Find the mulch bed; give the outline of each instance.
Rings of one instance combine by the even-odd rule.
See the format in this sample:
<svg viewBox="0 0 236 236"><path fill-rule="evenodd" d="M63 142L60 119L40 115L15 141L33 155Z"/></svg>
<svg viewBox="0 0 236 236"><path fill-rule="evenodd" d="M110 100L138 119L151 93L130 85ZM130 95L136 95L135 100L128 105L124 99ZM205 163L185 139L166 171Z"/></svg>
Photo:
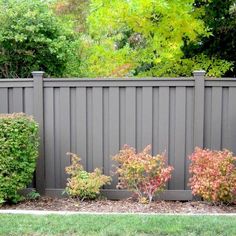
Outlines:
<svg viewBox="0 0 236 236"><path fill-rule="evenodd" d="M65 211L93 212L106 212L129 213L179 213L200 214L213 213L211 214L220 213L236 213L236 205L213 205L209 203L205 202L197 201L181 202L177 201L156 201L149 204L141 204L130 199L117 201L106 200L86 201L81 202L77 200L69 198L56 198L42 197L37 200L27 200L20 203L16 205L3 205L0 209L7 209L36 210Z"/></svg>

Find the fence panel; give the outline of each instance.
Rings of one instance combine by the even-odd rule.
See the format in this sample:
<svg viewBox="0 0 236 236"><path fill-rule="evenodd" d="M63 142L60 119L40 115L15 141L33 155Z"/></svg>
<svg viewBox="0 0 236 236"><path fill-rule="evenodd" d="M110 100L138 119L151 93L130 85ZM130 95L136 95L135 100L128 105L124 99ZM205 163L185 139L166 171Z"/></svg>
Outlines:
<svg viewBox="0 0 236 236"><path fill-rule="evenodd" d="M110 175L114 172L114 162L111 157L115 154L126 144L133 146L139 151L151 143L153 154L165 152L169 163L175 167L172 179L169 184L170 192L166 194L166 198L171 198L186 195L185 199L191 197L187 185L188 167L186 154L190 153L193 149L194 87L194 79L173 79L133 80L80 80L44 79L44 96L45 100L44 115L45 137L45 157L46 163L45 168L46 194L58 194L59 190L65 187L66 176L63 171L70 162L65 152L75 152L79 154L86 169L90 171L97 167L103 168L104 173ZM126 193L116 190L117 177L113 176L112 186L106 186L107 194L111 197L119 197Z"/></svg>
<svg viewBox="0 0 236 236"><path fill-rule="evenodd" d="M23 112L34 115L40 126L41 145L40 156L37 166L36 178L31 187L36 187L40 192L49 195L60 195L65 186L67 177L64 170L70 164L70 160L66 153L71 152L78 153L86 170L90 171L97 167L102 168L105 174L111 175L114 170L114 162L111 157L115 154L126 144L133 146L140 152L146 145L151 144L153 154L164 152L168 158L167 162L175 168L167 190L161 195L161 199L178 200L188 200L192 198L188 185L189 173L188 174L189 161L188 157L193 151L195 146L217 149L228 148L236 153L236 111L235 107L236 95L236 79L204 79L204 72L195 72L193 78L110 79L43 79L43 72L34 72L34 79L8 79L0 80L0 113ZM117 177L113 176L112 184L102 191L110 198L120 198L128 196L129 192L114 189L117 183Z"/></svg>

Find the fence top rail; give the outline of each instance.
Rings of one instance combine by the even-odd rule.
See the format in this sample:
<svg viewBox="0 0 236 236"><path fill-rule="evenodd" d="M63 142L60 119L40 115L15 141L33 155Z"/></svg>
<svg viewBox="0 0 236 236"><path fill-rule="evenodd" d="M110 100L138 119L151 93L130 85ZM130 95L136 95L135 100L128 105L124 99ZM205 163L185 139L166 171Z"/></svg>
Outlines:
<svg viewBox="0 0 236 236"><path fill-rule="evenodd" d="M7 78L1 79L0 77L0 82L33 82L33 78Z"/></svg>
<svg viewBox="0 0 236 236"><path fill-rule="evenodd" d="M56 82L58 81L63 82L67 81L69 82L71 81L76 82L74 81L83 82L87 82L94 81L98 82L107 81L117 81L115 82L123 81L121 82L130 81L137 81L135 82L142 81L193 81L196 79L193 77L177 77L173 78L169 77L157 77L137 78L133 77L117 78L110 78L106 77L96 78L82 78L76 77L74 78L44 78L43 80L46 82ZM32 78L7 78L1 79L0 77L0 82L26 82L33 82L34 79ZM205 77L205 81L236 81L236 78L217 78Z"/></svg>
<svg viewBox="0 0 236 236"><path fill-rule="evenodd" d="M49 82L54 81L52 82L61 81L88 81L86 82L93 81L98 81L96 82L103 81L118 81L116 82L123 81L121 82L130 81L137 81L135 82L142 81L193 81L194 79L194 77L179 77L175 78L165 77L156 77L138 78L130 77L120 78L116 78L102 77L100 78L44 78L45 83L46 82Z"/></svg>
<svg viewBox="0 0 236 236"><path fill-rule="evenodd" d="M236 78L216 78L206 77L205 80L208 81L236 81Z"/></svg>

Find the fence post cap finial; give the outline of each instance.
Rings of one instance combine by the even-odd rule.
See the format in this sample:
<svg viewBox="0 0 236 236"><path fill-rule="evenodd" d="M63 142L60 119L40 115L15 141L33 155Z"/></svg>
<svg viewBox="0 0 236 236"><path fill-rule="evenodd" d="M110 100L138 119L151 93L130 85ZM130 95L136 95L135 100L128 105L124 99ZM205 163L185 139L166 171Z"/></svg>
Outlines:
<svg viewBox="0 0 236 236"><path fill-rule="evenodd" d="M206 73L206 71L202 70L195 70L197 71L193 71L193 75L196 76L203 76L204 77Z"/></svg>
<svg viewBox="0 0 236 236"><path fill-rule="evenodd" d="M32 74L34 76L44 76L42 75L46 72L42 71L33 71Z"/></svg>

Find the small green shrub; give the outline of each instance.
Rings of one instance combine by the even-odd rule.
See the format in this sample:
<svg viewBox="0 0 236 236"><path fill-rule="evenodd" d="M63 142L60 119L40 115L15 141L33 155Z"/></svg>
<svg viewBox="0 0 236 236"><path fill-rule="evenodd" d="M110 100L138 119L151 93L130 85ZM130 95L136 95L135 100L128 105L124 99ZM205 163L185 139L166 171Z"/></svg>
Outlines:
<svg viewBox="0 0 236 236"><path fill-rule="evenodd" d="M36 200L40 198L40 194L35 190L33 190L26 195L26 199L32 200Z"/></svg>
<svg viewBox="0 0 236 236"><path fill-rule="evenodd" d="M100 169L96 168L93 173L86 172L80 162L81 158L77 155L72 153L68 153L68 155L71 155L71 165L67 167L66 168L66 173L72 175L68 179L67 186L65 190L66 193L72 197L76 197L82 200L87 199L95 199L100 193L100 189L103 185L108 184L110 183L111 179L109 176L102 175L102 171Z"/></svg>
<svg viewBox="0 0 236 236"><path fill-rule="evenodd" d="M173 167L169 166L166 166L165 159L164 155L158 155L154 156L150 155L151 145L148 145L141 153L137 153L135 149L126 145L125 145L123 149L116 155L112 158L119 163L116 172L119 176L119 182L117 186L118 188L127 189L134 192L138 197L141 203L151 202L154 196L159 192L163 190L167 182L171 177L171 172L173 171Z"/></svg>
<svg viewBox="0 0 236 236"><path fill-rule="evenodd" d="M233 156L233 153L227 150L221 151L214 151L207 149L196 148L194 152L190 157L191 162L189 170L192 175L190 179L189 184L192 190L193 195L197 195L203 198L204 200L212 202L232 202L236 201L236 167L235 165L236 161L236 157Z"/></svg>
<svg viewBox="0 0 236 236"><path fill-rule="evenodd" d="M31 180L36 166L36 160L38 156L38 147L39 143L38 134L38 125L33 119L33 118L22 113L18 113L18 114L0 115L0 203L7 201L14 203L19 202L22 198L18 192L26 187Z"/></svg>

